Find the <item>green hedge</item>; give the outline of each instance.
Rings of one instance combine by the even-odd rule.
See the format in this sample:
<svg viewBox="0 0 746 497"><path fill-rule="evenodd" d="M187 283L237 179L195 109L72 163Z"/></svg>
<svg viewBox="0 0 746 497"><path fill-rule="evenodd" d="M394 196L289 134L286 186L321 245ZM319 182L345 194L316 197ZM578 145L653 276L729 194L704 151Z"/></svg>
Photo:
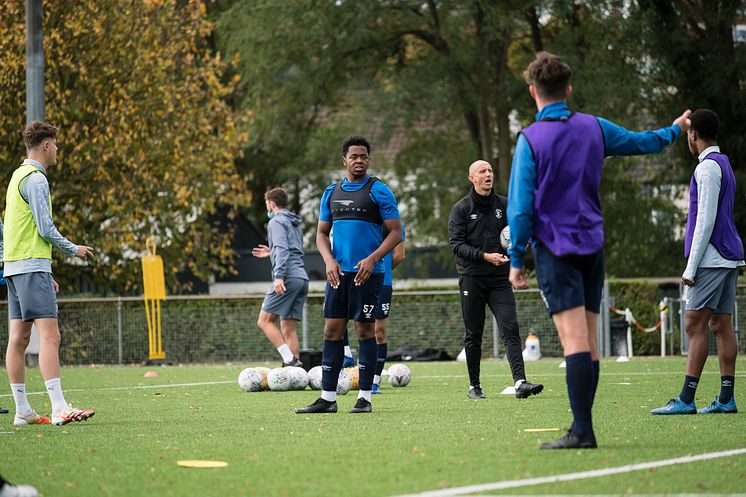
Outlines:
<svg viewBox="0 0 746 497"><path fill-rule="evenodd" d="M660 285L646 280L613 280L609 281L609 290L616 307L621 310L630 309L638 323L647 328L655 325L660 319L659 303L663 300L664 292ZM659 330L649 333L642 333L633 327L633 350L636 355L659 355L661 343ZM680 341L678 329L678 317L674 315L674 321L677 326L674 333L674 351L678 351ZM611 319L623 319L623 317L611 313Z"/></svg>

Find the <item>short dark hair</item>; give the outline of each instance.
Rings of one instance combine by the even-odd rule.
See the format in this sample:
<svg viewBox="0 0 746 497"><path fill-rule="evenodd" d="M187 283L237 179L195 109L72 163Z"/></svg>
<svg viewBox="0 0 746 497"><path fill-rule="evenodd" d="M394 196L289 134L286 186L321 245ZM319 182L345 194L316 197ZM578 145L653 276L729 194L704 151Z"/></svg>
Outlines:
<svg viewBox="0 0 746 497"><path fill-rule="evenodd" d="M572 71L569 65L557 56L548 52L541 51L537 53L534 60L529 64L524 72L524 78L528 84L533 84L539 96L545 99L564 99L566 95L566 89L570 82Z"/></svg>
<svg viewBox="0 0 746 497"><path fill-rule="evenodd" d="M265 193L265 200L271 201L275 203L279 208L283 209L287 207L288 203L288 194L282 187L276 187L269 190Z"/></svg>
<svg viewBox="0 0 746 497"><path fill-rule="evenodd" d="M717 140L720 128L720 120L717 114L710 109L696 109L690 116L691 125L691 129L696 132L698 136L707 141L715 141Z"/></svg>
<svg viewBox="0 0 746 497"><path fill-rule="evenodd" d="M35 120L28 124L23 133L23 139L27 150L33 149L39 145L45 140L50 138L56 140L58 131L56 127L43 121Z"/></svg>
<svg viewBox="0 0 746 497"><path fill-rule="evenodd" d="M371 149L370 145L368 141L365 137L361 136L351 136L344 140L342 145L343 157L346 156L350 146L365 146L368 154L370 154Z"/></svg>

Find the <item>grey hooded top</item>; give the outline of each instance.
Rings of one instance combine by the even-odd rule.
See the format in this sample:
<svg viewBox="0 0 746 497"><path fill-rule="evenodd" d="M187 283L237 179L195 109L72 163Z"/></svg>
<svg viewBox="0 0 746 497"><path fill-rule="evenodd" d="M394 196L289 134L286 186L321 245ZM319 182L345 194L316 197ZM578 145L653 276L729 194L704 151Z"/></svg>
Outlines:
<svg viewBox="0 0 746 497"><path fill-rule="evenodd" d="M270 220L267 227L273 278L278 279L297 278L308 280L303 261L304 252L303 245L303 235L300 216L287 210L280 210Z"/></svg>

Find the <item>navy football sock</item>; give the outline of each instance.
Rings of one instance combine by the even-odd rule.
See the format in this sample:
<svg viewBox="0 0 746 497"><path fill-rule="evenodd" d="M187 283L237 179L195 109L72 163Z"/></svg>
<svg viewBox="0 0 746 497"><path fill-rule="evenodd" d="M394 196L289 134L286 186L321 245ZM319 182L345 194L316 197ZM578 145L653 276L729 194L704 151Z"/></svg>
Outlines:
<svg viewBox="0 0 746 497"><path fill-rule="evenodd" d="M373 378L375 374L377 348L376 346L375 337L365 340L359 340L359 356L358 360L359 376L359 390L371 390L372 388Z"/></svg>
<svg viewBox="0 0 746 497"><path fill-rule="evenodd" d="M342 343L343 341L343 347L349 346L349 337L347 329L345 329L345 334L344 332Z"/></svg>
<svg viewBox="0 0 746 497"><path fill-rule="evenodd" d="M590 352L575 353L565 357L566 365L566 379L570 404L573 414L573 432L579 435L585 435L593 432L592 423L592 411L593 389L594 384L593 363Z"/></svg>
<svg viewBox="0 0 746 497"><path fill-rule="evenodd" d="M381 376L385 363L387 356L387 342L382 344L377 344L377 359L375 371L375 375Z"/></svg>
<svg viewBox="0 0 746 497"><path fill-rule="evenodd" d="M593 405L600 377L600 360L592 361L594 377L591 404Z"/></svg>
<svg viewBox="0 0 746 497"><path fill-rule="evenodd" d="M336 392L337 385L340 371L342 367L344 346L341 341L336 341L324 340L322 360L322 391Z"/></svg>
<svg viewBox="0 0 746 497"><path fill-rule="evenodd" d="M680 394L679 395L680 400L685 403L690 404L694 401L695 396L699 380L699 378L686 375L683 386Z"/></svg>
<svg viewBox="0 0 746 497"><path fill-rule="evenodd" d="M719 403L725 404L729 402L733 398L734 392L734 386L735 376L721 376L721 388L719 396Z"/></svg>

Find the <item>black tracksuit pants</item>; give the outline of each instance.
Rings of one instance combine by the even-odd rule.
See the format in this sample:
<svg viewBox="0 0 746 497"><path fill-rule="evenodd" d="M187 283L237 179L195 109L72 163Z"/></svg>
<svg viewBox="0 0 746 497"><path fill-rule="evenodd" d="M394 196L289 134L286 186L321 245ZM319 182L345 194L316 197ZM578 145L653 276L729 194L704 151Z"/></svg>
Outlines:
<svg viewBox="0 0 746 497"><path fill-rule="evenodd" d="M465 327L465 350L470 383L473 387L480 385L480 365L482 354L482 339L486 315L485 306L488 305L496 319L506 350L514 382L526 379L522 350L516 313L515 299L511 285L506 279L498 278L466 276L462 275L459 279L462 311Z"/></svg>

